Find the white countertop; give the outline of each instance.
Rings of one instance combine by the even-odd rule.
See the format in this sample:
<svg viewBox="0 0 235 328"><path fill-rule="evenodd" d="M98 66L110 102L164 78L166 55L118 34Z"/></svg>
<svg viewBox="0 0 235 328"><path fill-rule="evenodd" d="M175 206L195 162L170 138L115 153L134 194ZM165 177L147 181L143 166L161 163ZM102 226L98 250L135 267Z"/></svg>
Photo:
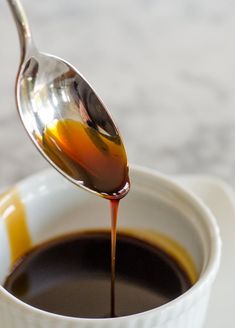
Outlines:
<svg viewBox="0 0 235 328"><path fill-rule="evenodd" d="M109 108L121 131L125 141L130 162L154 168L166 173L205 173L222 177L235 187L235 2L231 0L148 0L58 0L42 1L22 0L30 19L36 42L40 50L60 56L73 64L88 79ZM0 61L0 189L48 165L28 139L17 115L14 100L14 80L19 59L19 48L16 30L6 2L0 1L0 38L1 42Z"/></svg>

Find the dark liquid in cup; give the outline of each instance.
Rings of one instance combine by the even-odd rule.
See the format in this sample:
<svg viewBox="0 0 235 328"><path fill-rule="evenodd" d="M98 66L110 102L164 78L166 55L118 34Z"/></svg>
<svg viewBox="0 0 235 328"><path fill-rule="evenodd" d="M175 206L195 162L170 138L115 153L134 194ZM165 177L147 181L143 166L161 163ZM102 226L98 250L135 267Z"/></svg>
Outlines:
<svg viewBox="0 0 235 328"><path fill-rule="evenodd" d="M40 309L67 316L89 318L104 318L112 316L110 312L110 233L105 231L92 231L63 237L43 244L26 254L17 264L3 286L15 296L25 302ZM155 308L172 300L183 293L191 287L192 283L188 275L174 258L155 245L125 233L118 233L117 240L115 304L115 316L123 316L137 313Z"/></svg>

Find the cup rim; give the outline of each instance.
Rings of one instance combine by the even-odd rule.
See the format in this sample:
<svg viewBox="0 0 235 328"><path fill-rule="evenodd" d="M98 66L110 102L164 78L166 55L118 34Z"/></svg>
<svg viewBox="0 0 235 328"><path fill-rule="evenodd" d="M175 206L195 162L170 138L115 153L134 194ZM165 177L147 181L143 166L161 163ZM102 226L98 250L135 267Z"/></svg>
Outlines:
<svg viewBox="0 0 235 328"><path fill-rule="evenodd" d="M66 316L45 311L32 306L22 301L10 293L0 284L0 292L7 298L8 302L16 303L25 310L27 310L36 314L46 316L51 319L58 319L63 321L76 323L83 322L95 324L96 323L119 321L142 318L151 314L157 315L157 313L161 313L167 311L174 310L175 305L185 303L191 304L192 302L188 302L196 292L200 293L203 292L203 288L213 282L219 267L221 255L221 251L222 243L219 229L214 215L208 207L193 192L182 186L171 177L149 168L137 165L130 165L131 171L133 174L142 175L146 175L150 178L157 180L167 189L171 188L172 191L181 195L186 201L194 206L202 217L206 218L210 226L211 243L210 256L207 264L198 281L184 293L171 301L158 307L143 312L115 318L83 318ZM56 171L51 168L43 170L29 176L19 181L15 186L16 188L22 184L30 184L32 180L43 178L51 175Z"/></svg>

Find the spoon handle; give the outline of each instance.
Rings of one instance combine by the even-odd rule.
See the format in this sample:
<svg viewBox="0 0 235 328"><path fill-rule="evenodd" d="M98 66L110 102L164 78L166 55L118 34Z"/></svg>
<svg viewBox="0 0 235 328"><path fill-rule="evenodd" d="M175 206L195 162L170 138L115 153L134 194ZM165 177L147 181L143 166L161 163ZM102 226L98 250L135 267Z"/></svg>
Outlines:
<svg viewBox="0 0 235 328"><path fill-rule="evenodd" d="M21 0L7 0L8 3L12 13L17 27L20 43L21 52L21 56L22 62L25 57L26 53L29 49L32 44L32 38L30 29L27 17L20 1Z"/></svg>

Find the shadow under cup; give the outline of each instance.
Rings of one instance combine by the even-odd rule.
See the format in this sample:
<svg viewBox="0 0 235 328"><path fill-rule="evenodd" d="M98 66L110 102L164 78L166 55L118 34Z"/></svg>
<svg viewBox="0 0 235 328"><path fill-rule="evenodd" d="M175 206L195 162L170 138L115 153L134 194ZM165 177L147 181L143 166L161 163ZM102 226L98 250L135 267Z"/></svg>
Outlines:
<svg viewBox="0 0 235 328"><path fill-rule="evenodd" d="M203 324L211 287L219 265L220 245L218 230L212 214L192 196L168 179L153 172L142 169L133 169L131 173L132 187L129 195L121 201L118 223L119 230L137 236L143 240L156 244L179 262L194 284L188 291L169 303L158 308L135 315L113 319L83 319L66 317L41 311L18 300L4 289L0 287L0 315L4 328L21 328L33 327L32 323L37 327L74 327L82 328L93 327L164 328L200 328ZM110 229L110 220L109 205L107 201L83 191L69 183L56 172L49 170L21 182L13 189L0 198L0 215L2 219L0 223L0 283L3 284L10 271L12 264L34 246L59 236L80 231Z"/></svg>

